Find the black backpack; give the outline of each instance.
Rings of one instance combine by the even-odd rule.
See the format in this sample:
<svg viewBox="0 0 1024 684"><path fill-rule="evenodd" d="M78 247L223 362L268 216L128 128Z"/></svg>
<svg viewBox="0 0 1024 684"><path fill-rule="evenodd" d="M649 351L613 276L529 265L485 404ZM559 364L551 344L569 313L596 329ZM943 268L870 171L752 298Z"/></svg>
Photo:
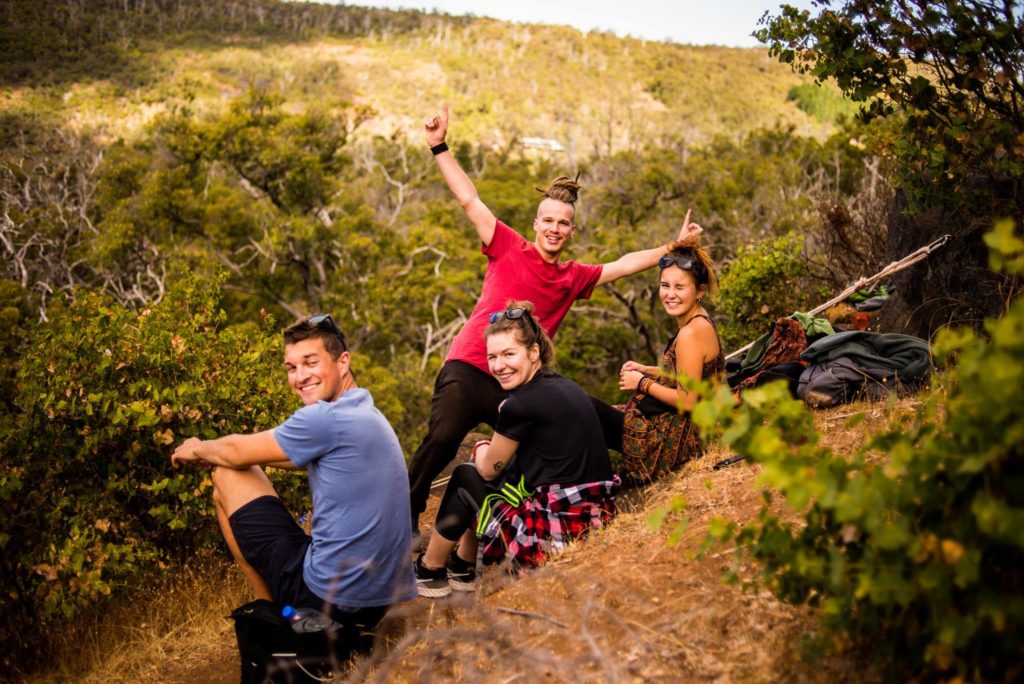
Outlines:
<svg viewBox="0 0 1024 684"><path fill-rule="evenodd" d="M318 612L298 622L285 621L278 606L264 599L257 599L234 610L229 617L234 620L241 663L241 684L288 683L302 683L330 681L334 665L346 663L354 652L368 651L372 645L373 634L361 632L356 626L338 624Z"/></svg>

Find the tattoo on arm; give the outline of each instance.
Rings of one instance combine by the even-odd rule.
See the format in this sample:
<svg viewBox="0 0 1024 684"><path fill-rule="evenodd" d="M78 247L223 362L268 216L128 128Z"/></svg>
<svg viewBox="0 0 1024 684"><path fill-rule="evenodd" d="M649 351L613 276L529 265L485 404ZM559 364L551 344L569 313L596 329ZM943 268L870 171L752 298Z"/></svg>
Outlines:
<svg viewBox="0 0 1024 684"><path fill-rule="evenodd" d="M496 461L493 465L493 467L496 472L500 472L503 468L505 464L501 461Z"/></svg>

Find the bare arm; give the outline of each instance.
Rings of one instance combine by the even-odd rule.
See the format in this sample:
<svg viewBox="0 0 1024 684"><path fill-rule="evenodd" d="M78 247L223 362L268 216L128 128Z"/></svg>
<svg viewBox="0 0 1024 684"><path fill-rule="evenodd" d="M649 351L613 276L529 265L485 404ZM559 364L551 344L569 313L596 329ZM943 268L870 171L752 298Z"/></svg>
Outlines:
<svg viewBox="0 0 1024 684"><path fill-rule="evenodd" d="M597 283L598 287L623 277L629 276L652 267L657 264L659 259L669 252L667 245L656 248L628 253L615 261L603 264L602 273Z"/></svg>
<svg viewBox="0 0 1024 684"><path fill-rule="evenodd" d="M473 224L483 244L489 245L494 233L497 219L481 200L474 185L450 151L444 151L434 157L449 188ZM444 143L448 125L449 115L448 105L444 105L441 114L430 120L426 125L427 144L431 147Z"/></svg>
<svg viewBox="0 0 1024 684"><path fill-rule="evenodd" d="M703 230L700 226L690 221L692 212L688 210L682 226L675 241L659 247L629 253L612 262L603 265L602 272L597 284L599 286L653 267L658 263L659 259L673 249L678 243L693 241Z"/></svg>
<svg viewBox="0 0 1024 684"><path fill-rule="evenodd" d="M676 361L675 370L678 377L689 377L697 380L701 379L706 352L710 352L706 332L700 328L705 326L710 327L706 320L699 320L683 329L677 337L675 343ZM666 398L672 400L666 403L674 404L684 411L690 411L697 402L697 395L682 388L673 389L656 382L650 385L649 393L661 402Z"/></svg>
<svg viewBox="0 0 1024 684"><path fill-rule="evenodd" d="M171 463L175 468L182 463L202 462L211 466L242 470L254 465L273 465L277 467L287 467L281 464L287 462L292 469L294 467L276 441L271 430L258 433L245 435L235 434L211 440L201 440L197 438L189 438L178 447L171 456Z"/></svg>
<svg viewBox="0 0 1024 684"><path fill-rule="evenodd" d="M679 376L701 379L704 361L715 356L719 353L717 338L708 321L696 321L680 330L675 342L676 360L675 372ZM682 388L671 388L656 380L647 387L646 393L668 406L675 406L684 411L691 411L697 400L697 395ZM636 389L643 374L636 370L623 370L620 376L620 389L632 391Z"/></svg>
<svg viewBox="0 0 1024 684"><path fill-rule="evenodd" d="M306 469L293 464L293 462L286 458L286 459L263 464L264 466L285 470L294 470L301 471Z"/></svg>
<svg viewBox="0 0 1024 684"><path fill-rule="evenodd" d="M508 466L520 443L502 435L495 433L491 441L490 445L481 447L477 450L475 464L478 471L484 479L490 481L501 475Z"/></svg>
<svg viewBox="0 0 1024 684"><path fill-rule="evenodd" d="M647 366L630 360L624 363L620 370L623 372L632 370L640 372L644 376L655 378L659 377L660 369L656 366Z"/></svg>

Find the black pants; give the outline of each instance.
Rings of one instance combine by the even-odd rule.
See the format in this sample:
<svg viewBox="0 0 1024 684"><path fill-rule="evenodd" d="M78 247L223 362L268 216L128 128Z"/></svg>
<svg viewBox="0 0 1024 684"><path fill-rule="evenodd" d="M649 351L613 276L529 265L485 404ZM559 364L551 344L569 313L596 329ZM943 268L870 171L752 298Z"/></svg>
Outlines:
<svg viewBox="0 0 1024 684"><path fill-rule="evenodd" d="M622 439L624 420L624 412L618 410L599 399L589 396L591 401L598 416L607 448L622 453Z"/></svg>
<svg viewBox="0 0 1024 684"><path fill-rule="evenodd" d="M425 509L432 482L454 458L466 434L478 424L483 423L493 427L497 418L498 406L508 396L493 377L470 364L458 360L445 362L435 382L427 434L410 461L409 468L411 513L414 527L418 524L418 517Z"/></svg>

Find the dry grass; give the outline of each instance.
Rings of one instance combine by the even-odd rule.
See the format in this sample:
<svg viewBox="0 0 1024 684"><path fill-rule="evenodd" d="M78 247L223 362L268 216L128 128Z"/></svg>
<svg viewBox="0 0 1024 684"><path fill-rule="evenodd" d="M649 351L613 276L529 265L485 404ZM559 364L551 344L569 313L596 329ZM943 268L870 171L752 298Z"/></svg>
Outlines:
<svg viewBox="0 0 1024 684"><path fill-rule="evenodd" d="M551 564L513 583L489 568L479 597L430 602L422 598L397 611L405 636L382 644L375 657L348 677L352 681L467 681L485 677L502 681L593 681L864 682L882 678L853 654L838 654L812 665L799 656L799 643L817 624L811 612L783 604L767 593L748 593L721 582L721 573L733 560L727 549L696 557L712 518L717 516L742 523L754 519L761 504L761 489L757 483L758 467L740 463L715 471L713 465L730 454L717 447L665 481L623 497L623 510L613 526L563 554ZM861 443L866 433L878 431L913 402L903 400L892 415L880 404L855 404L815 414L825 443L839 453L849 453ZM654 531L647 526L650 513L678 497L687 501L688 528L675 548L666 543L670 525ZM863 411L865 421L851 428L848 417ZM758 569L748 564L740 572L751 576Z"/></svg>
<svg viewBox="0 0 1024 684"><path fill-rule="evenodd" d="M383 662L367 673L376 681L468 681L500 671L500 680L667 681L693 680L772 681L785 677L784 670L797 660L794 649L797 635L808 627L808 618L766 596L744 595L738 588L723 586L718 577L725 561L719 558L694 558L712 515L745 518L758 507L759 495L753 484L755 469L740 465L713 472L710 466L727 454L714 450L668 481L634 495L612 527L564 553L551 564L512 584L491 570L483 578L483 595L477 600L435 602L409 619L414 625ZM675 549L666 544L666 530L651 531L646 524L649 511L668 504L676 495L686 498L691 525Z"/></svg>
<svg viewBox="0 0 1024 684"><path fill-rule="evenodd" d="M719 682L860 682L881 680L881 675L852 653L837 654L811 665L799 657L799 641L816 627L811 611L783 604L767 593L748 593L719 579L734 555L727 549L713 550L701 558L696 557L712 517L718 516L741 523L755 518L762 500L757 467L741 462L716 471L711 466L729 455L718 446L668 479L622 497L620 515L610 528L569 549L548 565L514 581L497 568L487 568L477 594L441 600L418 599L394 609L383 625L373 657L356 662L344 681L404 682L493 680L500 682L533 681L640 682L712 681ZM249 598L239 578L222 564L193 572L142 610L149 621L123 633L125 641L108 635L90 652L88 677L62 672L38 680L206 682L237 682L238 664L230 622L222 617ZM868 435L907 413L914 400L902 400L891 414L881 404L855 404L815 413L825 443L839 453L849 453ZM666 543L672 523L653 531L648 526L649 513L683 496L689 525L676 547ZM850 416L863 411L866 420L855 426L847 425ZM758 569L750 564L740 568L740 574L753 575Z"/></svg>
<svg viewBox="0 0 1024 684"><path fill-rule="evenodd" d="M90 683L202 681L237 682L238 676L232 623L225 618L233 608L250 599L248 586L227 559L218 557L198 560L172 578L154 583L152 591L105 609L103 613L87 616L65 635L61 635L62 652L53 669L28 680L35 684L72 681ZM178 675L195 668L208 669L212 659L220 659L219 649L229 643L231 663L220 667L231 674L225 680L211 677L187 680Z"/></svg>

